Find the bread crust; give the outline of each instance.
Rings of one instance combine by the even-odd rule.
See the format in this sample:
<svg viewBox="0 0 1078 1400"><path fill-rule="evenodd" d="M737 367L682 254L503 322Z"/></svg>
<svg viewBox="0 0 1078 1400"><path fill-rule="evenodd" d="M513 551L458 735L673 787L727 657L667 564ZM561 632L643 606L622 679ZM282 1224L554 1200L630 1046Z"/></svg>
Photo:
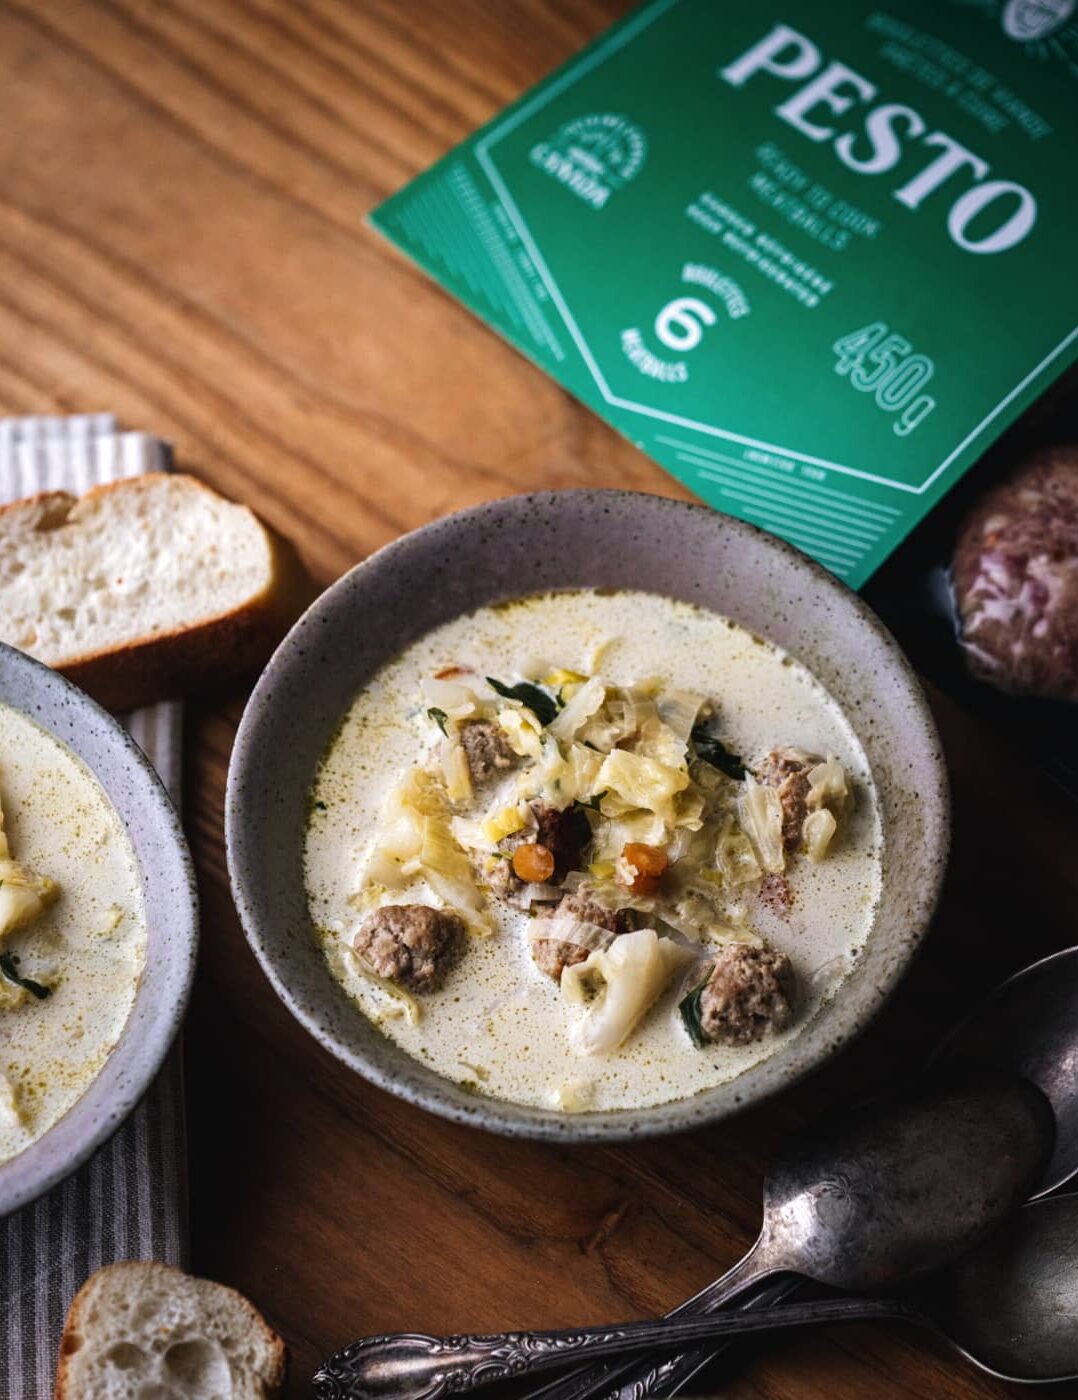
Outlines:
<svg viewBox="0 0 1078 1400"><path fill-rule="evenodd" d="M60 1344L58 1365L53 1400L90 1400L87 1396L77 1394L73 1373L76 1366L75 1356L81 1347L80 1336L84 1320L83 1314L97 1291L107 1283L127 1282L134 1287L152 1277L165 1285L191 1277L180 1270L158 1262L142 1261L122 1261L101 1267L86 1280L70 1304ZM213 1283L212 1287L230 1295L245 1315L250 1325L261 1334L272 1356L271 1371L264 1393L265 1400L274 1400L281 1394L287 1378L289 1359L287 1345L249 1300L236 1290L226 1285Z"/></svg>
<svg viewBox="0 0 1078 1400"><path fill-rule="evenodd" d="M292 545L249 511L268 539L271 556L271 584L243 607L189 626L151 634L116 647L103 648L56 663L54 667L109 710L122 712L185 694L214 693L260 670L294 620L314 598L315 590ZM69 522L94 501L118 491L127 493L158 490L165 480L173 490L177 484L226 500L194 477L170 473L148 473L140 476L96 485L78 498L66 492L44 492L0 507L0 534L27 516L27 528L49 528Z"/></svg>

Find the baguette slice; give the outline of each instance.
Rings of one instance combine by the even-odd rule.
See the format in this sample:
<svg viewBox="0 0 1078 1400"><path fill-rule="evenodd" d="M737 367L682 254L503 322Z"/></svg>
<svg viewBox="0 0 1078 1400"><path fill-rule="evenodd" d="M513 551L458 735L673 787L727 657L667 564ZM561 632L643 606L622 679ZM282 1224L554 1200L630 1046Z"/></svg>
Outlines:
<svg viewBox="0 0 1078 1400"><path fill-rule="evenodd" d="M158 1263L120 1262L99 1269L85 1283L71 1304L62 1337L55 1393L56 1400L132 1400L151 1395L157 1400L270 1400L280 1394L287 1372L287 1351L281 1339L247 1300L231 1288L189 1276L177 1269Z"/></svg>
<svg viewBox="0 0 1078 1400"><path fill-rule="evenodd" d="M108 708L122 711L187 692L216 689L260 667L312 594L293 548L269 532L248 508L227 500L188 475L152 473L95 487L81 497L51 491L0 508L0 638L62 672Z"/></svg>

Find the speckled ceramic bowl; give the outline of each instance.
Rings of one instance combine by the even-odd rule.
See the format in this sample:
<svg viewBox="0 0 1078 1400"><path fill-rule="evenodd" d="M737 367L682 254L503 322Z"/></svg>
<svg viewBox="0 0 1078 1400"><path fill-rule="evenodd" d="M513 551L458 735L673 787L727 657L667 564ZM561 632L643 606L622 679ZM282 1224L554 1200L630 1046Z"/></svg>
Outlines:
<svg viewBox="0 0 1078 1400"><path fill-rule="evenodd" d="M86 1092L56 1124L27 1149L0 1166L0 1217L36 1198L72 1172L115 1131L150 1086L180 1027L194 973L198 928L197 896L194 873L179 821L163 786L142 751L113 717L61 676L9 646L0 644L0 702L24 713L75 752L96 776L124 823L141 869L148 930L146 962L133 1007L119 1042Z"/></svg>
<svg viewBox="0 0 1078 1400"><path fill-rule="evenodd" d="M278 994L307 1029L340 1059L381 1087L447 1117L507 1134L566 1140L606 1140L673 1132L713 1121L786 1086L823 1061L867 1024L895 985L926 930L937 899L948 848L948 800L944 763L925 697L895 641L856 595L807 558L771 536L700 506L635 493L584 490L502 499L433 523L389 545L334 584L292 629L263 674L243 717L232 757L226 807L228 856L233 892L249 941ZM807 664L845 709L870 761L881 795L886 852L881 905L864 954L831 1003L789 1044L733 1081L678 1102L640 1110L567 1115L475 1096L438 1076L377 1032L335 982L314 939L303 890L302 847L309 789L319 760L351 700L382 664L424 633L463 612L506 597L575 585L643 589L704 605L775 641Z"/></svg>

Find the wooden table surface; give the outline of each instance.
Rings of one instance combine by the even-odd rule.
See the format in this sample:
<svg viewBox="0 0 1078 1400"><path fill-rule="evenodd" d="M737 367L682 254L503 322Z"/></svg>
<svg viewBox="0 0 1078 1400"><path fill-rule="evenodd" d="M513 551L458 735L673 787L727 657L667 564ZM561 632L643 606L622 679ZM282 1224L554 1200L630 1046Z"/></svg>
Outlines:
<svg viewBox="0 0 1078 1400"><path fill-rule="evenodd" d="M0 128L0 413L115 411L125 424L172 439L179 464L254 507L295 542L322 585L400 533L474 501L533 488L615 484L680 495L677 484L489 332L363 226L363 214L625 11L624 0L95 0L9 0L0 10L4 116ZM290 1395L306 1395L316 1359L357 1334L403 1328L440 1331L596 1322L664 1310L734 1263L755 1236L763 1169L778 1141L822 1106L883 1085L924 1050L967 998L1024 962L1073 941L1078 904L1073 814L1025 772L1015 754L944 701L936 702L956 792L956 845L948 894L927 950L877 1028L809 1084L714 1130L623 1148L560 1148L501 1140L441 1122L370 1087L315 1046L276 999L245 945L228 894L221 826L225 767L244 696L188 708L186 818L204 897L204 946L187 1038L193 1266L250 1294L289 1341L295 1363ZM983 1397L1010 1394L919 1334L861 1327L759 1344L711 1388L736 1397Z"/></svg>

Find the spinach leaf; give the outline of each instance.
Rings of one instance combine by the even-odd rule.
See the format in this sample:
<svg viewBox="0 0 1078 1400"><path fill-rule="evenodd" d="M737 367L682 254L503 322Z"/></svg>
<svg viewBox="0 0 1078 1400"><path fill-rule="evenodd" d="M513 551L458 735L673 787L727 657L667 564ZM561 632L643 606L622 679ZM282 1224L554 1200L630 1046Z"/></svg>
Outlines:
<svg viewBox="0 0 1078 1400"><path fill-rule="evenodd" d="M678 1008L684 1025L695 1047L701 1050L709 1043L703 1033L700 1012L700 1002L702 994L715 970L712 966L698 985L688 992L679 1004Z"/></svg>
<svg viewBox="0 0 1078 1400"><path fill-rule="evenodd" d="M435 721L442 733L446 735L446 722L448 717L445 711L437 707L430 707L426 712L428 717Z"/></svg>
<svg viewBox="0 0 1078 1400"><path fill-rule="evenodd" d="M487 682L496 693L505 698L518 700L532 710L543 726L549 725L556 717L559 707L557 701L545 691L534 684L524 681L510 687L488 675Z"/></svg>
<svg viewBox="0 0 1078 1400"><path fill-rule="evenodd" d="M729 751L719 738L709 733L705 726L699 725L692 730L691 738L697 757L707 762L729 777L741 781L746 775L746 767L740 758Z"/></svg>
<svg viewBox="0 0 1078 1400"><path fill-rule="evenodd" d="M51 994L51 989L29 978L22 976L18 971L19 956L9 953L0 954L0 972L11 982L23 988L39 1000L47 999Z"/></svg>

